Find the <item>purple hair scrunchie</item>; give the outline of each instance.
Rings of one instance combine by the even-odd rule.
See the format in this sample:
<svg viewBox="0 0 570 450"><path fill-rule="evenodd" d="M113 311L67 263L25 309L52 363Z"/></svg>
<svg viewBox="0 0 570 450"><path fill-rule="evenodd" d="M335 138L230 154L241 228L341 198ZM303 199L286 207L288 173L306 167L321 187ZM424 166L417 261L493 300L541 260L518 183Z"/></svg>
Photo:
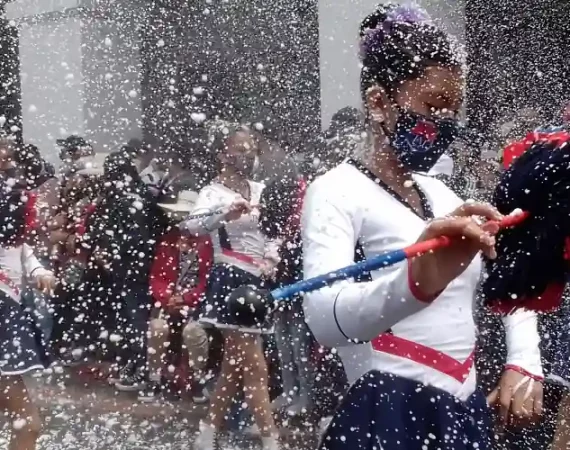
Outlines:
<svg viewBox="0 0 570 450"><path fill-rule="evenodd" d="M386 18L385 22L394 23L398 22L403 23L419 23L430 24L432 23L431 18L427 12L422 8L416 5L410 4L405 5L399 5L389 11Z"/></svg>
<svg viewBox="0 0 570 450"><path fill-rule="evenodd" d="M417 23L432 24L432 21L428 13L422 8L414 4L408 4L406 5L398 5L392 8L387 12L385 20L375 28L368 29L360 42L360 54L362 59L368 54L373 53L375 49L382 45L386 37L390 35L393 23L408 23L412 24Z"/></svg>

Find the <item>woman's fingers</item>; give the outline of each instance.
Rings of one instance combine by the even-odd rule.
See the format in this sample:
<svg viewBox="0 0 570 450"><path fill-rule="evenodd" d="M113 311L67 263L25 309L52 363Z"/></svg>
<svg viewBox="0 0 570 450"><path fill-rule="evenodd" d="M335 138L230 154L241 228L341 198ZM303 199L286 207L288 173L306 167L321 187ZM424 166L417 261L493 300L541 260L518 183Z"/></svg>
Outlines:
<svg viewBox="0 0 570 450"><path fill-rule="evenodd" d="M504 217L496 208L491 205L486 203L474 202L466 202L455 210L450 216L478 216L483 217L489 220L500 221Z"/></svg>
<svg viewBox="0 0 570 450"><path fill-rule="evenodd" d="M442 236L447 236L453 238L469 240L476 245L477 249L481 250L486 256L492 259L496 258L495 243L495 239L491 233L486 230L484 226L480 225L471 217L449 217L447 218L437 219L431 222L426 229L424 236L426 239Z"/></svg>
<svg viewBox="0 0 570 450"><path fill-rule="evenodd" d="M232 203L231 209L235 211L248 212L251 208L250 203L243 199L238 199Z"/></svg>

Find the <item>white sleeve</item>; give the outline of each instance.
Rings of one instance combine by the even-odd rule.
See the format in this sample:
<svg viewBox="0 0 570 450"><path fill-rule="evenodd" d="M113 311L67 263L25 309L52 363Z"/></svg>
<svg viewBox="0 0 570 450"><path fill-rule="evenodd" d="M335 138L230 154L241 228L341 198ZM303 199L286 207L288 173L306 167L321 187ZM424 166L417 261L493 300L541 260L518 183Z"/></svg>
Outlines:
<svg viewBox="0 0 570 450"><path fill-rule="evenodd" d="M279 251L283 243L282 239L273 239L269 240L265 243L264 250L264 258L272 261L278 263L280 259Z"/></svg>
<svg viewBox="0 0 570 450"><path fill-rule="evenodd" d="M185 230L194 235L206 235L219 228L225 224L225 215L227 211L222 209L231 205L228 201L224 202L211 186L207 186L200 191L194 207L187 220L186 218L179 226L182 230ZM221 210L223 211L206 217L198 218L191 218L194 216Z"/></svg>
<svg viewBox="0 0 570 450"><path fill-rule="evenodd" d="M541 356L539 347L540 339L538 332L537 316L535 312L524 310L518 310L513 313L507 315L502 318L506 333L507 355L507 366L511 366L514 368L520 368L534 376L542 378L544 376L541 361Z"/></svg>
<svg viewBox="0 0 570 450"><path fill-rule="evenodd" d="M343 281L305 295L304 309L306 320L316 338L323 346L338 347L373 339L406 317L419 311L429 305L429 301L421 301L416 297L417 289L410 283L407 262L390 269L375 272L373 281L358 283L350 281ZM302 217L303 261L305 279L310 278L351 265L354 261L355 246L359 235L361 218L352 201L339 194L331 193L331 189L321 189L318 180L308 189Z"/></svg>
<svg viewBox="0 0 570 450"><path fill-rule="evenodd" d="M22 251L22 260L23 270L27 278L32 278L43 275L47 274L51 274L52 272L44 268L35 255L32 247L27 244L23 244Z"/></svg>

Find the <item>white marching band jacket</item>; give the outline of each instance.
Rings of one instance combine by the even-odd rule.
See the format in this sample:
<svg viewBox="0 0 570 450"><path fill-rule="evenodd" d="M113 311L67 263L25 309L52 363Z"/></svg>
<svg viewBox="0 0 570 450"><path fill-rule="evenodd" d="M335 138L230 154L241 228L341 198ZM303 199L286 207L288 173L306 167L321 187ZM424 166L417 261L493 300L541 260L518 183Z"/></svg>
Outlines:
<svg viewBox="0 0 570 450"><path fill-rule="evenodd" d="M337 348L351 383L370 370L378 370L391 373L442 389L465 401L475 391L476 379L474 362L476 338L474 315L475 294L481 274L482 261L477 259L433 301L423 299L408 280L408 264L404 262L372 273L370 282L344 281L306 295L304 303L306 319L314 335L322 345ZM304 269L304 278L310 278L353 264L357 241L368 258L413 244L425 228L425 221L353 165L343 163L316 180L308 189L302 218ZM507 364L533 378L542 379L536 314L532 312L520 311L504 318L508 351ZM434 217L444 216L462 204L462 200L437 179L417 174L415 180L433 210Z"/></svg>

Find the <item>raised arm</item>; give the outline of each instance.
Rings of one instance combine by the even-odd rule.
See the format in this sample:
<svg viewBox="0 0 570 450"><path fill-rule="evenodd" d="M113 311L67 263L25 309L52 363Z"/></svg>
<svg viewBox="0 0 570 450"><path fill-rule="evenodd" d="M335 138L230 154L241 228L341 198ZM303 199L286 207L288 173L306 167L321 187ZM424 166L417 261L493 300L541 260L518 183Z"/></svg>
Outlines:
<svg viewBox="0 0 570 450"><path fill-rule="evenodd" d="M179 225L181 229L195 236L206 235L219 228L227 222L226 217L230 204L222 202L212 189L208 186L201 190L197 199L193 210L188 217ZM205 217L192 218L202 214L207 214L217 212L216 214L209 215Z"/></svg>
<svg viewBox="0 0 570 450"><path fill-rule="evenodd" d="M408 264L404 263L389 269L378 271L373 275L374 281L359 283L344 281L306 295L304 302L306 320L318 341L324 346L335 347L348 345L357 341L369 341L388 329L406 317L423 309L435 298L425 298L410 280ZM302 217L302 237L303 243L304 277L311 278L349 265L354 262L355 247L358 239L362 218L361 213L351 200L342 197L342 193L336 193L321 188L317 180L308 190Z"/></svg>

